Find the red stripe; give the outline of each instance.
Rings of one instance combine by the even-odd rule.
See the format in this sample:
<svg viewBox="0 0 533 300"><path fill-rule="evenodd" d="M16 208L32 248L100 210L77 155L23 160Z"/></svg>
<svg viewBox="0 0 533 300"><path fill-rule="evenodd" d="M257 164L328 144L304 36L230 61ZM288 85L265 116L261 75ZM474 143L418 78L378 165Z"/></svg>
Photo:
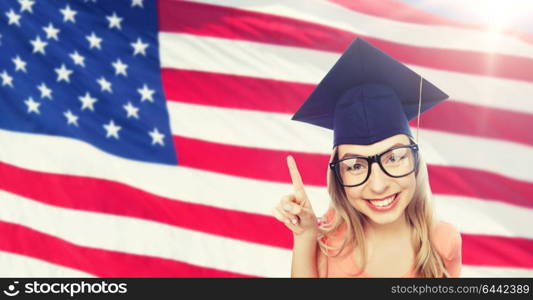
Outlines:
<svg viewBox="0 0 533 300"><path fill-rule="evenodd" d="M496 108L485 107L466 103L458 102L453 99L450 99L443 102L421 115L420 124L420 128L424 128L453 133L507 141L523 144L529 146L533 146L533 135L530 129L533 123L533 114L524 113ZM410 123L411 126L416 127L417 119L415 118Z"/></svg>
<svg viewBox="0 0 533 300"><path fill-rule="evenodd" d="M417 47L378 39L371 36L364 36L326 26L293 19L231 8L183 1L160 1L159 10L160 15L159 24L161 31L182 33L223 38L249 41L330 51L342 53L356 36L362 36L377 47L404 63L457 72L516 79L533 82L531 71L533 67L533 59L509 55L460 50L441 49L425 47Z"/></svg>
<svg viewBox="0 0 533 300"><path fill-rule="evenodd" d="M295 157L304 183L308 185L319 186L326 186L326 175L329 156L327 155L272 150L214 143L175 135L174 142L179 152L179 162L183 166L261 180L285 183L291 182L288 170L286 166L286 156L290 154ZM533 184L509 178L485 171L455 167L442 167L429 165L430 181L434 193L472 197L480 199L490 199L524 207L533 208ZM205 152L211 154L206 156Z"/></svg>
<svg viewBox="0 0 533 300"><path fill-rule="evenodd" d="M462 234L462 260L464 264L491 267L513 267L533 269L533 240L520 238L514 238L491 236L468 234Z"/></svg>
<svg viewBox="0 0 533 300"><path fill-rule="evenodd" d="M393 0L382 0L378 1L372 0L360 0L356 1L348 0L326 0L342 6L351 10L379 17L399 21L427 25L443 25L466 29L473 29L490 32L491 28L482 24L474 24L461 22L440 16L417 8L408 4ZM504 34L514 36L528 43L533 43L533 36L527 32L517 30L510 28L502 30Z"/></svg>
<svg viewBox="0 0 533 300"><path fill-rule="evenodd" d="M15 194L44 203L65 208L124 216L148 220L235 239L285 248L292 247L292 237L284 226L272 217L190 203L158 196L125 184L101 179L68 175L62 175L31 171L0 162L0 173L6 176L0 176L0 188ZM27 182L32 182L32 189L27 188ZM248 226L239 226L246 223Z"/></svg>
<svg viewBox="0 0 533 300"><path fill-rule="evenodd" d="M2 235L0 242L0 250L40 259L58 265L82 271L100 277L248 277L250 276L235 273L197 266L169 259L159 258L125 253L80 246L59 238L39 232L27 227L6 222L0 221L0 231Z"/></svg>
<svg viewBox="0 0 533 300"><path fill-rule="evenodd" d="M166 98L173 101L212 106L292 114L297 110L314 88L314 85L294 83L232 75L227 75L203 72L172 69L162 69L162 79ZM527 145L533 145L533 135L529 129L533 123L533 115L529 114L469 104L449 99L436 106L424 114L421 119L421 128L425 128L453 133L497 139L520 143ZM416 126L416 119L410 124Z"/></svg>

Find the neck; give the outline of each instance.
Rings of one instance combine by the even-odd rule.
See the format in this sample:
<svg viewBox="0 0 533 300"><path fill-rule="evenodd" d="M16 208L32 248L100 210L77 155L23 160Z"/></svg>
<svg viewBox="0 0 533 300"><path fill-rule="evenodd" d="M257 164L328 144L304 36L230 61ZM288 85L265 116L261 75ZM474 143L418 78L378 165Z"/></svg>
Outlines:
<svg viewBox="0 0 533 300"><path fill-rule="evenodd" d="M395 237L401 236L404 233L409 231L409 227L404 213L398 219L393 222L385 224L380 224L376 223L369 219L367 220L366 227L366 232L367 234L379 239Z"/></svg>

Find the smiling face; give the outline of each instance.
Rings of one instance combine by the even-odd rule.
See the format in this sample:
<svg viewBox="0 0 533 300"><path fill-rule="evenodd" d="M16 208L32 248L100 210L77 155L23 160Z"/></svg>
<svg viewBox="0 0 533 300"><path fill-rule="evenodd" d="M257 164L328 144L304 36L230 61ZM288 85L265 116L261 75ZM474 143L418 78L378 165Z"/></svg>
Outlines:
<svg viewBox="0 0 533 300"><path fill-rule="evenodd" d="M357 210L368 217L373 222L379 224L384 224L391 223L402 217L406 208L410 202L415 191L416 181L414 172L406 176L398 178L391 177L384 173L377 163L371 164L371 173L369 178L361 185L353 187L344 187L346 195L351 205ZM393 147L400 145L409 145L409 138L405 135L399 134L369 145L356 145L344 144L338 146L338 155L339 159L350 156L350 154L354 154L362 156L370 156L384 152Z"/></svg>

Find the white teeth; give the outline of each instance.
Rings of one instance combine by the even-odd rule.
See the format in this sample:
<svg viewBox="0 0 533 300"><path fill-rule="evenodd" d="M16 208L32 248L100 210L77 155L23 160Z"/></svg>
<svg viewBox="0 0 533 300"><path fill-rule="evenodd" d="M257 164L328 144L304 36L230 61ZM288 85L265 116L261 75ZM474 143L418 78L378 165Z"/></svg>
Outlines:
<svg viewBox="0 0 533 300"><path fill-rule="evenodd" d="M395 195L392 196L388 198L388 199L376 201L371 200L370 202L375 206L382 207L384 207L388 205L394 201Z"/></svg>

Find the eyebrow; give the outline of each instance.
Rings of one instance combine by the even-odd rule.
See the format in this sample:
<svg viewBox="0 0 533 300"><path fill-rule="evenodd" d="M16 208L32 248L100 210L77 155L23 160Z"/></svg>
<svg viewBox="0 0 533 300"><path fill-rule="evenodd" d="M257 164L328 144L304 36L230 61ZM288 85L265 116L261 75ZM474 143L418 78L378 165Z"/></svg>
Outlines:
<svg viewBox="0 0 533 300"><path fill-rule="evenodd" d="M396 143L387 149L379 153L387 152L385 151L387 151L397 146L408 146L408 145L401 143ZM340 158L342 159L349 156L364 156L364 155L352 153L346 153Z"/></svg>

